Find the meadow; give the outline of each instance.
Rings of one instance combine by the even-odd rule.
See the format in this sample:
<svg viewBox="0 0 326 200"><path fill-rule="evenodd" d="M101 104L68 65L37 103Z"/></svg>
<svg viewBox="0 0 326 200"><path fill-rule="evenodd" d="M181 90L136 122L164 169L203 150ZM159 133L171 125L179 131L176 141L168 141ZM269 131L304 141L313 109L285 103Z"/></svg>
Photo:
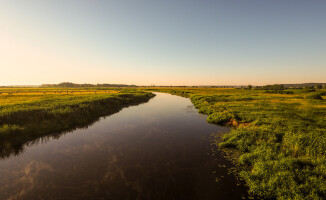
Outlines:
<svg viewBox="0 0 326 200"><path fill-rule="evenodd" d="M128 88L91 88L0 88L0 157L4 158L21 153L25 146L49 138L58 138L63 134L77 128L85 128L100 118L117 112L125 107L146 102L155 95L145 91L153 91L164 92L189 98L201 114L206 114L208 123L231 127L231 131L225 134L221 140L218 136L212 142L218 144L220 148L227 150L233 154L239 167L239 175L248 185L250 193L259 197L271 199L326 199L326 91L322 89L287 89L283 90L263 89L206 88L174 87L143 88L139 89Z"/></svg>
<svg viewBox="0 0 326 200"><path fill-rule="evenodd" d="M217 138L214 142L219 144L219 148L230 149L236 156L237 163L241 166L239 176L244 179L249 188L249 192L258 197L274 199L326 199L326 90L293 89L279 90L217 88L167 88L151 88L146 90L164 92L189 98L200 113L208 115L207 119L209 123L231 127L230 133L225 134L220 142Z"/></svg>
<svg viewBox="0 0 326 200"><path fill-rule="evenodd" d="M68 88L0 88L0 157L5 158L13 154L17 154L21 153L26 145L36 142L45 138L45 136L57 138L66 132L79 128L84 128L96 121L101 117L117 112L123 108L131 105L135 105L146 102L155 95L133 89L105 88L88 88L84 89L80 88L76 89Z"/></svg>

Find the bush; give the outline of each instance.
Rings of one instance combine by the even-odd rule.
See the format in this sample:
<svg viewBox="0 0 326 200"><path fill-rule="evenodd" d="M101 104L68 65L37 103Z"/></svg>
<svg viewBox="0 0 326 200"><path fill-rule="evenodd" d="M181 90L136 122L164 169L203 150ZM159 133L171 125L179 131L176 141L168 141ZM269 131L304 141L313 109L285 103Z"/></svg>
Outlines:
<svg viewBox="0 0 326 200"><path fill-rule="evenodd" d="M262 87L263 89L268 90L284 90L284 88L285 90L284 85L276 84L272 85L267 85Z"/></svg>
<svg viewBox="0 0 326 200"><path fill-rule="evenodd" d="M315 92L316 90L312 88L304 88L304 91L309 92Z"/></svg>
<svg viewBox="0 0 326 200"><path fill-rule="evenodd" d="M323 91L318 93L322 96L326 96L326 91Z"/></svg>
<svg viewBox="0 0 326 200"><path fill-rule="evenodd" d="M265 93L276 94L294 94L293 91L289 91L277 90L266 90Z"/></svg>
<svg viewBox="0 0 326 200"><path fill-rule="evenodd" d="M216 112L208 116L207 120L209 123L223 125L229 122L230 122L230 120L234 118L234 115L227 111L223 111L225 112Z"/></svg>
<svg viewBox="0 0 326 200"><path fill-rule="evenodd" d="M310 94L305 97L308 99L313 99L322 100L323 99L321 95L319 94L321 93L312 93L314 94Z"/></svg>

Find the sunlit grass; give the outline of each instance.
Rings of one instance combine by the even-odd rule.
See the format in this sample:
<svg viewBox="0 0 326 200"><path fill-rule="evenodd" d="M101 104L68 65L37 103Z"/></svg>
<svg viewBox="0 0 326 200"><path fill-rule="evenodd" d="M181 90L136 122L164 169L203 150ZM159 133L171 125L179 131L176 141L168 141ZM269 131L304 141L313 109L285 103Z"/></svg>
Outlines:
<svg viewBox="0 0 326 200"><path fill-rule="evenodd" d="M207 121L214 124L232 126L231 132L224 136L223 141L219 144L221 148L234 149L240 153L238 161L245 169L240 174L245 180L252 194L269 198L286 199L326 199L326 109L325 90L314 91L295 89L278 92L268 92L260 90L223 89L215 88L151 88L150 90L165 92L190 98L200 113L208 114Z"/></svg>
<svg viewBox="0 0 326 200"><path fill-rule="evenodd" d="M14 95L9 91L15 91L11 89L2 90L0 97L0 158L7 156L13 153L19 153L26 142L32 141L46 135L52 135L56 137L65 131L71 130L77 127L84 127L100 117L119 111L123 107L148 101L153 95L153 94L132 89L114 89L98 90L95 88L91 89L83 90L66 89L62 92L50 93L57 90L47 89L22 89ZM10 92L7 94L3 93Z"/></svg>
<svg viewBox="0 0 326 200"><path fill-rule="evenodd" d="M116 89L96 90L98 89L77 89L69 88L70 89L63 88L48 89L38 88L23 88L19 89L15 88L0 88L0 106L3 106L11 104L23 103L27 103L48 99L67 97L82 96L97 94L110 94L117 93L120 91Z"/></svg>

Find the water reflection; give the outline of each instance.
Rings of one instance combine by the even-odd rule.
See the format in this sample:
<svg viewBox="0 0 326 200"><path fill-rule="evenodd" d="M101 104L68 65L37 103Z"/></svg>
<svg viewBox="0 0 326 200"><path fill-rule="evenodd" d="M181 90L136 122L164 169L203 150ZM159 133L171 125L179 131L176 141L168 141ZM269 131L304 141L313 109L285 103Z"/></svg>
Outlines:
<svg viewBox="0 0 326 200"><path fill-rule="evenodd" d="M206 123L205 118L200 116L193 107L188 99L166 94L157 94L157 96L148 103L135 107L130 107L118 113L102 119L86 129L73 131L64 135L58 140L50 139L45 143L36 144L29 147L21 155L0 161L0 193L1 199L151 199L241 199L245 192L245 188L237 185L234 176L228 175L226 169L217 167L218 163L230 165L221 155L212 156L209 143L210 132L225 131L226 128L214 126ZM218 182L214 181L217 176L223 178Z"/></svg>
<svg viewBox="0 0 326 200"><path fill-rule="evenodd" d="M40 124L37 118L38 114L35 114L36 117L31 121L27 122L25 129L21 132L13 134L1 135L0 142L0 159L4 159L9 157L13 155L17 155L21 154L26 146L36 145L41 142L46 142L51 139L59 139L63 135L67 133L71 132L77 129L86 129L91 126L96 122L102 117L111 115L111 114L119 112L122 108L127 107L133 105L137 105L148 102L152 95L141 97L127 99L129 94L121 94L120 97L126 96L125 102L119 104L114 102L115 99L113 98L108 99L106 105L100 104L93 104L92 109L90 110L81 110L73 112L68 115L63 115L53 116L49 119L44 120L41 115L39 120L42 120Z"/></svg>

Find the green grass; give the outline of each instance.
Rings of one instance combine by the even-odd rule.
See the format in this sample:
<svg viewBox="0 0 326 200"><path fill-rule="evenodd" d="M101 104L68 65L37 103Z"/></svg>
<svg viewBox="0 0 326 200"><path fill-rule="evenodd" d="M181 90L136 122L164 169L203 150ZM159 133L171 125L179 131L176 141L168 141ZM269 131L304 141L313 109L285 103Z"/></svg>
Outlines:
<svg viewBox="0 0 326 200"><path fill-rule="evenodd" d="M135 105L146 102L155 95L147 92L142 92L134 89L106 90L101 91L94 89L90 90L75 90L72 94L69 89L68 92L54 93L53 91L45 89L20 89L20 92L13 94L2 92L0 96L0 157L4 158L14 154L18 154L23 151L24 146L44 136L58 137L66 132L77 128L81 128L87 126L95 121L100 117L108 115L117 112L124 107L131 105Z"/></svg>
<svg viewBox="0 0 326 200"><path fill-rule="evenodd" d="M246 182L249 187L249 193L266 198L287 199L326 199L326 103L325 90L311 91L298 89L269 92L261 90L222 89L206 88L153 88L149 90L164 92L190 98L200 113L208 114L207 121L214 124L230 126L232 131L225 135L219 145L222 148L237 150L237 162L243 166L240 175Z"/></svg>

